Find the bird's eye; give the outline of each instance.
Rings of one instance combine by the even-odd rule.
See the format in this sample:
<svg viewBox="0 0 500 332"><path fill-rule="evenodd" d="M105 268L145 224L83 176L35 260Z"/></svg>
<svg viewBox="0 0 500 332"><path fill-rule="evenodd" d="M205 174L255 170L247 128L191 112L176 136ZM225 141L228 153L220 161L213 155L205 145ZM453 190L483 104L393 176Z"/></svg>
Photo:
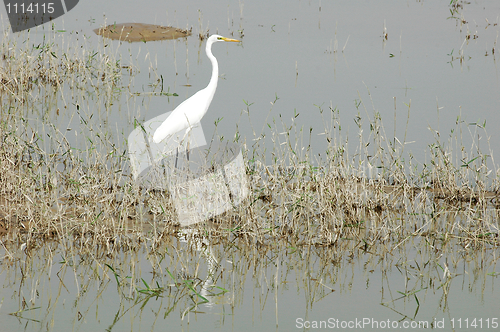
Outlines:
<svg viewBox="0 0 500 332"><path fill-rule="evenodd" d="M221 37L216 38L219 40L220 40L224 39Z"/></svg>

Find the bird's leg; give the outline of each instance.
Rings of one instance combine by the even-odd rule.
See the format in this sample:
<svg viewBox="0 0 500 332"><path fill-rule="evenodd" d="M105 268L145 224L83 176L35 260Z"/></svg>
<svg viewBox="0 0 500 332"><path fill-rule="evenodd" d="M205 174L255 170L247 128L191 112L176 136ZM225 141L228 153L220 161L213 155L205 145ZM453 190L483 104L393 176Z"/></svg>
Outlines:
<svg viewBox="0 0 500 332"><path fill-rule="evenodd" d="M142 124L140 126L142 130L145 144L150 159L150 163L152 166L154 177L159 181L161 189L162 188L164 188L163 178L161 175L160 167L156 161L153 155L150 143L150 139L149 139L145 129L144 128Z"/></svg>
<svg viewBox="0 0 500 332"><path fill-rule="evenodd" d="M191 134L188 134L187 148L186 149L187 160L189 163L189 156L190 142L189 135Z"/></svg>
<svg viewBox="0 0 500 332"><path fill-rule="evenodd" d="M186 131L182 140L181 141L180 145L183 145L184 141L186 138L187 136L186 153L188 162L189 160L189 147L190 139L191 126L189 126L186 130Z"/></svg>
<svg viewBox="0 0 500 332"><path fill-rule="evenodd" d="M179 149L177 146L176 150L176 154L175 165L175 169L177 169L178 155Z"/></svg>

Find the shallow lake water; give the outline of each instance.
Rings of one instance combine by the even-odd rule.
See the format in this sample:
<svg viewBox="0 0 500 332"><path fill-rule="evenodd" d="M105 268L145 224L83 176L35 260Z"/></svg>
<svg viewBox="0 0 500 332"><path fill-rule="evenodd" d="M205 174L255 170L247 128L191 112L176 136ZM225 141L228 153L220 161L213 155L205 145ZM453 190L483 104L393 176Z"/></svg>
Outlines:
<svg viewBox="0 0 500 332"><path fill-rule="evenodd" d="M286 248L279 253L263 251L257 254L259 260L250 260L241 255L242 249L214 246L192 253L184 243L166 247L165 251L177 248L179 252L161 252L151 256L151 247L107 258L96 252L85 255L68 256L69 251L47 245L32 257L23 257L23 252L9 253L20 260L10 265L6 259L2 264L2 331L28 330L45 331L73 330L140 331L211 331L217 329L228 331L281 330L335 329L372 330L394 328L453 330L496 330L498 318L498 291L495 287L495 257L486 258L480 254L466 257L475 259L467 263L462 255L443 251L441 258L416 252L411 243L404 249L382 256L367 253L351 260L349 252L335 253L338 248L332 247L328 255L322 247ZM181 274L193 274L210 291L202 295L210 301L193 308L196 295L187 296L188 288L175 280L182 280ZM207 275L210 264L208 257L214 257L218 262L212 272L216 281L212 284ZM156 289L157 285L165 289L157 297L145 289ZM441 270L440 266L450 268L448 272Z"/></svg>
<svg viewBox="0 0 500 332"><path fill-rule="evenodd" d="M321 155L326 145L323 133L328 125L320 115L320 110L337 109L343 134L353 142L353 154L358 140L358 124L353 121L358 116L362 118L361 127L368 136L371 120L379 114L384 125L387 142L397 138L420 163L425 162L428 145L436 142L436 136L447 137L457 128L457 123L465 123L468 130L460 137L469 144L478 129L475 124L485 125L486 133L480 148L495 155L500 138L495 126L500 120L498 109L500 102L500 71L494 51L499 37L500 6L495 0L461 4L457 9L447 4L436 4L424 1L366 1L361 5L312 1L272 2L229 2L219 5L194 2L174 6L152 1L148 6L138 8L121 4L118 10L111 1L98 10L92 1L87 1L54 22L56 28L66 32L48 33L54 43L75 49L84 43L89 50L99 49L99 37L91 29L115 22L148 22L193 29L193 36L180 40L143 43L120 43L112 40L105 44L122 66L132 66L130 83L103 119L103 107L99 100L94 104L91 100L80 106L82 117L94 116L95 124L113 131L117 143L124 140L116 132L127 134L133 129L133 118L145 121L172 110L184 100L208 84L211 67L204 50L204 44L196 36L207 31L242 39L242 44L215 44L213 51L219 62L220 81L210 108L201 125L209 138L214 133L214 121L220 120L216 132L226 137L234 137L237 128L243 137L249 139L294 124L304 131L304 140L308 140L310 127L314 153ZM52 111L46 115L61 128L66 127L76 128L81 122L75 115L75 105L69 105L68 111L56 117ZM53 27L44 25L29 36L33 43ZM178 93L178 97L157 96L160 91ZM124 81L128 71L123 69Z"/></svg>
<svg viewBox="0 0 500 332"><path fill-rule="evenodd" d="M104 95L59 95L27 113L27 132L62 133L72 145L85 147L89 142L77 139L92 129L105 134L123 150L136 121L145 122L172 109L208 83L211 67L198 34L207 31L243 40L241 44L217 44L212 49L219 62L220 77L217 92L201 126L208 139L215 133L232 138L237 130L246 141L292 124L303 129L303 140L308 143L310 132L313 154L324 158L325 140L322 134L329 125L319 114L335 108L352 153L357 153L359 127L354 119L365 118L359 126L369 135L371 119L379 115L384 123L386 141L392 142L395 134L407 153L423 164L428 161L428 148L438 137L447 138L462 122L466 129L461 136L465 145L496 157L500 152L500 78L498 41L500 32L500 4L497 0L466 2L400 1L230 1L218 3L202 1L167 3L155 0L139 6L136 1L81 1L75 9L54 21L55 33L50 24L9 37L21 43L39 43L44 37L66 48L110 49L121 65L124 85L108 105ZM319 329L384 330L391 328L459 330L497 330L499 325L497 247L473 253L468 245L460 253L451 248L427 248L421 243L405 243L389 253L365 253L355 257L339 248L298 247L260 253L223 244L192 248L176 239L153 256L147 240L140 250L106 258L106 249L99 248L83 256L71 244L40 245L41 250L27 257L21 246L14 252L0 246L1 323L4 331L126 331L194 331L315 330ZM142 43L104 42L91 30L112 23L138 22L192 28L193 35L187 39ZM197 297L188 285L176 282L189 276L201 282L192 287L199 291L210 269L211 259L217 261L209 301L192 310ZM160 296L153 295L156 286L169 289ZM44 140L48 153L52 142ZM168 91L179 96L159 95Z"/></svg>

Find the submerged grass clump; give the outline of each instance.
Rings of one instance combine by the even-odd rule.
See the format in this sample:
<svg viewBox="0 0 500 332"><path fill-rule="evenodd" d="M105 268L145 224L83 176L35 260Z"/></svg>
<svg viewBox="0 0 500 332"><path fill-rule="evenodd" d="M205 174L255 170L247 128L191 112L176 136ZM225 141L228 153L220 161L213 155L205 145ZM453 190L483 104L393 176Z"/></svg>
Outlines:
<svg viewBox="0 0 500 332"><path fill-rule="evenodd" d="M375 245L378 241L391 239L396 247L402 239L423 235L474 241L489 246L498 246L498 171L491 155L483 153L479 148L479 137L487 137L483 126L475 123L471 150L463 146L462 130L471 128L459 121L448 142L442 143L436 135L436 142L429 147L430 163L419 163L411 156L404 158L404 142L388 139L379 114L368 120L370 129L368 137L362 135L363 119L359 114L356 120L360 130L359 143L354 154L350 154L347 139L343 137L336 109L319 112L327 126L323 134L328 146L323 156L312 158L311 143L304 144L304 133L291 124L269 126L271 133L262 132L251 144L244 144L251 195L245 203L212 220L210 231L220 236L244 235L258 241L274 237L285 238L293 243L333 245L346 238L357 238L367 245ZM123 237L140 239L148 234L156 239L175 234L175 214L168 192L145 189L133 181L130 175L126 150L118 146L107 132L92 127L92 114L82 114L77 104L77 112L88 129L83 132L85 145L75 149L59 128L45 137L33 130L20 130L29 126L25 119L30 116L21 114L23 103L34 104L36 100L29 91L43 88L48 85L59 87L54 93L81 89L75 82L79 82L104 96L104 104L111 104L109 90L120 89L120 63L104 53L90 55L62 52L51 42L31 48L27 45L18 55L6 37L3 45L8 66L4 68L2 100L9 100L2 105L0 157L2 161L0 176L1 221L10 236L30 247L30 241L49 237L61 239L71 237L78 241L84 238L89 247L113 243L114 248L120 248ZM440 215L454 214L453 224L433 222ZM272 147L266 146L265 135L271 137ZM271 150L271 158L265 155Z"/></svg>
<svg viewBox="0 0 500 332"><path fill-rule="evenodd" d="M444 143L438 134L429 149L429 161L421 164L404 151L405 143L386 135L380 114L355 118L359 128L359 142L353 146L343 134L336 109L318 110L324 120L325 153L317 157L312 154L310 135L293 124L269 125L269 132L263 131L243 143L250 194L243 203L221 215L187 229L177 227L174 207L169 192L144 188L132 179L126 149L115 141L110 129L100 127L83 105L88 92L103 108L102 117L113 104L122 85L121 63L103 50L89 53L63 52L53 42L30 47L28 42L21 51L4 37L2 54L7 65L2 70L0 129L0 237L5 259L20 268L23 280L35 276L38 263L28 258L47 254L51 259L40 270L50 270L55 251L60 257L61 271L72 268L79 287L88 288L90 281L78 278L85 273L102 280L114 281L121 297L143 308L151 299L168 298L164 318L178 309L182 317L216 296L234 306L240 300L231 273L244 281L249 272L262 288L274 289L287 282L289 270L296 270L295 280L305 292L310 305L327 295L345 271L341 269L357 259L364 262L365 269L387 271L393 265L420 280L403 291L415 297L425 284L434 291L448 285L460 263L478 260L473 270L480 274L495 264L499 245L499 172L490 151L484 152L479 148L479 140L487 135L483 124L467 125L458 119L456 128ZM54 105L45 101L47 91L56 94L69 93L75 101L75 116L84 127L72 141L62 128L55 128L47 135L31 129L29 105ZM139 254L151 264L147 278L135 264ZM200 268L200 256L208 261L208 269ZM367 121L370 129L367 136L363 131L363 121ZM398 300L382 298L386 305ZM341 281L340 290L350 286ZM441 261L443 255L448 259L445 266ZM17 316L29 305L23 304ZM224 298L231 291L233 299ZM117 314L117 321L127 311Z"/></svg>
<svg viewBox="0 0 500 332"><path fill-rule="evenodd" d="M0 90L2 94L2 99L15 99L19 104L33 100L33 93L42 93L51 88L62 91L62 84L67 85L74 89L101 89L113 87L119 81L121 68L118 61L113 60L113 56L100 51L88 52L86 48L78 44L72 45L68 42L65 43L64 38L50 33L40 41L31 41L29 33L23 33L15 39L10 36L9 29L5 29L1 47L2 51L2 59L0 69ZM64 46L59 46L61 42Z"/></svg>

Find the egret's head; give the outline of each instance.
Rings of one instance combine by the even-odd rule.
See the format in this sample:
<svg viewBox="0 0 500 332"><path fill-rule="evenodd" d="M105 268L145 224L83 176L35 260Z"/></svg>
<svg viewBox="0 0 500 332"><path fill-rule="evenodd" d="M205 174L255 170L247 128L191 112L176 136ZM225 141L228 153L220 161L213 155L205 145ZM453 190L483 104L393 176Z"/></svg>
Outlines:
<svg viewBox="0 0 500 332"><path fill-rule="evenodd" d="M228 42L240 42L240 40L233 39L225 37L218 35L213 35L209 37L208 42L212 42L211 43L223 41Z"/></svg>

